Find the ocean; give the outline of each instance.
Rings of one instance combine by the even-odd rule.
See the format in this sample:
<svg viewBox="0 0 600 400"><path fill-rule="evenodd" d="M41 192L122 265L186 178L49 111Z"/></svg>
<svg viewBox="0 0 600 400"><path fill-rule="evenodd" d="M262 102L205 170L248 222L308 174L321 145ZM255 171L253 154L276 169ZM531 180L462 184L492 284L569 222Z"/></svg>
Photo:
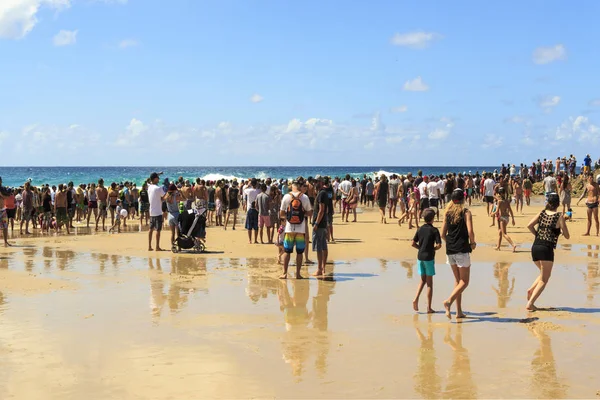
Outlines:
<svg viewBox="0 0 600 400"><path fill-rule="evenodd" d="M319 175L332 177L350 175L354 177L361 177L365 174L372 177L384 174L389 175L393 173L400 174L415 173L420 169L425 174L445 174L449 172L473 172L492 171L500 167L480 166L387 166L347 167L341 166L333 167L329 166L281 167L274 166L266 167L158 167L153 167L0 167L0 174L4 186L18 187L23 185L25 181L30 180L35 185L49 184L54 185L71 181L75 184L97 182L98 178L103 178L105 183L130 181L140 184L149 177L150 173L164 171L163 176L172 180L182 176L186 179L194 180L198 177L206 180L231 179L236 178L240 180L254 177L262 179L269 177L274 178L294 178L300 176L306 177Z"/></svg>

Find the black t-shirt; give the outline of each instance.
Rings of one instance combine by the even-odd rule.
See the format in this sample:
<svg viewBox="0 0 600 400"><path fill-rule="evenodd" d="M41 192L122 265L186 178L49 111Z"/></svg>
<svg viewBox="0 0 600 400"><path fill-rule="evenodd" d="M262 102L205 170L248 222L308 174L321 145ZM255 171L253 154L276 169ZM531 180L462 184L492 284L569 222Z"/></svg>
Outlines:
<svg viewBox="0 0 600 400"><path fill-rule="evenodd" d="M323 189L327 192L327 196L328 202L327 201L328 206L327 213L332 216L334 212L333 204L334 194L333 188L330 186L325 189Z"/></svg>
<svg viewBox="0 0 600 400"><path fill-rule="evenodd" d="M361 185L363 192L366 190L366 186L368 181L365 179L364 178L361 182Z"/></svg>
<svg viewBox="0 0 600 400"><path fill-rule="evenodd" d="M451 195L455 188L455 183L456 183L454 179L447 179L445 187L445 194L447 195Z"/></svg>
<svg viewBox="0 0 600 400"><path fill-rule="evenodd" d="M423 181L423 177L420 176L416 178L414 182L414 187L418 187Z"/></svg>
<svg viewBox="0 0 600 400"><path fill-rule="evenodd" d="M465 218L466 208L457 224L451 223L450 216L446 217L447 228L448 230L446 236L446 254L450 255L462 253L470 253L472 250L470 244L469 236Z"/></svg>
<svg viewBox="0 0 600 400"><path fill-rule="evenodd" d="M441 244L441 239L440 235L439 230L431 225L426 223L419 228L415 234L413 241L419 245L418 260L425 261L430 261L435 259L435 244Z"/></svg>
<svg viewBox="0 0 600 400"><path fill-rule="evenodd" d="M149 198L147 190L141 190L139 193L139 201L142 203L149 203Z"/></svg>
<svg viewBox="0 0 600 400"><path fill-rule="evenodd" d="M463 178L458 177L457 180L457 188L464 189L465 187L465 182Z"/></svg>
<svg viewBox="0 0 600 400"><path fill-rule="evenodd" d="M74 207L74 204L72 203L73 197L72 193L70 189L67 189L67 207L70 208Z"/></svg>
<svg viewBox="0 0 600 400"><path fill-rule="evenodd" d="M325 209L323 217L317 226L317 228L321 228L323 229L327 228L327 215L331 213L332 207L332 198L328 197L333 195L333 191L329 192L329 193L325 190L321 190L317 195L313 216L313 223L317 222L318 215L321 208L322 207L326 208Z"/></svg>
<svg viewBox="0 0 600 400"><path fill-rule="evenodd" d="M44 212L50 212L52 211L52 207L51 196L48 194L46 194L43 198L43 206Z"/></svg>

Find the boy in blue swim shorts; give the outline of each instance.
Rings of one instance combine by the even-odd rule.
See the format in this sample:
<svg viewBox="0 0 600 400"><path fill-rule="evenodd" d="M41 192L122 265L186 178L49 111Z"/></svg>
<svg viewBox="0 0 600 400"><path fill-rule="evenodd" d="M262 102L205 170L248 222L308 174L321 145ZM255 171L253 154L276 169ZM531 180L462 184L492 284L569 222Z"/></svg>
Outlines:
<svg viewBox="0 0 600 400"><path fill-rule="evenodd" d="M433 283L433 277L435 274L435 251L441 249L441 239L439 230L432 225L436 213L433 209L428 208L423 211L423 216L425 224L420 227L413 238L412 246L418 250L418 266L421 279L413 304L413 309L418 312L418 304L420 295L425 285L427 285L427 292L428 304L427 313L432 313L436 312L432 309Z"/></svg>

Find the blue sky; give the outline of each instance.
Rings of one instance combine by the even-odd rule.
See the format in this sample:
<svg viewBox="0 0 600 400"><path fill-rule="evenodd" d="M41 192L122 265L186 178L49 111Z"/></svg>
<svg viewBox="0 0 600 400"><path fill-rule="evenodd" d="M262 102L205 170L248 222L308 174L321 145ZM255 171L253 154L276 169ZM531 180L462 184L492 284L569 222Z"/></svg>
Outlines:
<svg viewBox="0 0 600 400"><path fill-rule="evenodd" d="M474 165L529 162L538 158L576 154L580 160L600 140L600 87L597 83L600 64L599 29L596 18L600 13L600 1L488 1L436 2L381 1L365 2L329 1L71 0L0 0L0 141L4 165L376 165Z"/></svg>

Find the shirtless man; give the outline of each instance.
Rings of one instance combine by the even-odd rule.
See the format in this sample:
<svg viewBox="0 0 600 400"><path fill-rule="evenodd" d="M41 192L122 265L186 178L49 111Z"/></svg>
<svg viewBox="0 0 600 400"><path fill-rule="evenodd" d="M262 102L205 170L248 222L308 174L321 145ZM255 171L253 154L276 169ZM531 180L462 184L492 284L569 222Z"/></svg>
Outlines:
<svg viewBox="0 0 600 400"><path fill-rule="evenodd" d="M66 225L67 234L70 234L70 229L69 218L67 210L67 193L64 186L60 184L56 193L55 198L55 204L56 226L56 232L58 233L62 225Z"/></svg>
<svg viewBox="0 0 600 400"><path fill-rule="evenodd" d="M134 219L135 216L139 214L139 190L134 182L130 188L130 191L132 199L132 203L130 206L130 219Z"/></svg>
<svg viewBox="0 0 600 400"><path fill-rule="evenodd" d="M588 182L585 189L577 203L578 206L580 202L587 194L586 207L587 205L587 232L582 236L589 236L591 228L592 222L592 214L594 217L596 228L596 236L600 235L599 234L600 228L598 216L598 212L600 189L597 182L594 179L593 175L588 175Z"/></svg>
<svg viewBox="0 0 600 400"><path fill-rule="evenodd" d="M104 183L103 179L98 179L98 186L96 189L96 193L98 204L98 216L96 219L96 231L98 231L98 224L101 218L102 220L102 227L103 231L107 229L105 227L105 222L107 215L107 208L108 190L104 187Z"/></svg>
<svg viewBox="0 0 600 400"><path fill-rule="evenodd" d="M185 209L188 210L190 209L194 200L194 196L190 181L186 180L183 187L181 188L180 193L185 204Z"/></svg>
<svg viewBox="0 0 600 400"><path fill-rule="evenodd" d="M527 205L530 206L531 195L532 191L533 185L529 176L526 176L524 180L523 179L522 188L524 193L525 199ZM522 206L521 209L522 211Z"/></svg>

